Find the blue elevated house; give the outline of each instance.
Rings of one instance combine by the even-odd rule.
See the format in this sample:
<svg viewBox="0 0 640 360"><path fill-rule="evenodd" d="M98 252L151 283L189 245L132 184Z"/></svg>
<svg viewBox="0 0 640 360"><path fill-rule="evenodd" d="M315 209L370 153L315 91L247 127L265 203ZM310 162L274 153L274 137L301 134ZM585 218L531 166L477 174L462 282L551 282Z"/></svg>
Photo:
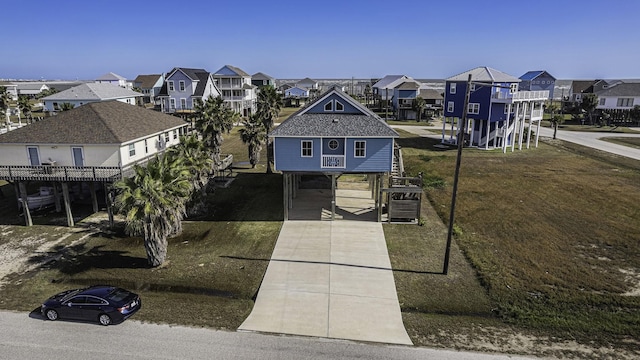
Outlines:
<svg viewBox="0 0 640 360"><path fill-rule="evenodd" d="M542 91L546 90L549 91L549 98L553 99L553 93L555 85L556 78L551 75L546 71L542 70L540 71L529 71L520 77L521 83L520 81L519 89L523 91Z"/></svg>
<svg viewBox="0 0 640 360"><path fill-rule="evenodd" d="M268 135L273 139L275 169L283 173L285 196L285 219L288 219L288 210L291 206L298 181L301 175L326 175L332 179L332 205L335 205L335 185L337 177L343 174L362 174L371 175L372 183L379 195L383 175L392 171L394 160L394 141L399 135L373 112L345 93L334 87L323 94L292 115ZM380 196L376 196L376 205L380 208L379 204Z"/></svg>
<svg viewBox="0 0 640 360"><path fill-rule="evenodd" d="M527 133L526 145L529 149L533 127L537 125L535 144L537 148L540 123L543 116L543 104L549 97L549 90L523 91L519 87L522 80L497 70L487 67L478 67L446 79L445 88L444 118L442 132L442 143L457 144L457 135L462 126L465 96L467 89L468 76L471 75L470 96L467 111L466 133L464 137L466 146L488 149L501 149L506 152L507 147L515 148L515 144L519 143L519 150L523 147L525 133Z"/></svg>

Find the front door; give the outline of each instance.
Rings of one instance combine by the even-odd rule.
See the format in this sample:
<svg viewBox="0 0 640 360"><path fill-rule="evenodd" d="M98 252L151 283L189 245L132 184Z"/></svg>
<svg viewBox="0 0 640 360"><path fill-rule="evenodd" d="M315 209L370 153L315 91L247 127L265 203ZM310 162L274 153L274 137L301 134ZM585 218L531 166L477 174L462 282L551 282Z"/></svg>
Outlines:
<svg viewBox="0 0 640 360"><path fill-rule="evenodd" d="M83 148L81 147L72 147L72 154L73 158L74 166L79 167L83 167L84 165Z"/></svg>
<svg viewBox="0 0 640 360"><path fill-rule="evenodd" d="M27 147L30 164L32 166L37 166L41 165L39 157L39 154L38 147Z"/></svg>

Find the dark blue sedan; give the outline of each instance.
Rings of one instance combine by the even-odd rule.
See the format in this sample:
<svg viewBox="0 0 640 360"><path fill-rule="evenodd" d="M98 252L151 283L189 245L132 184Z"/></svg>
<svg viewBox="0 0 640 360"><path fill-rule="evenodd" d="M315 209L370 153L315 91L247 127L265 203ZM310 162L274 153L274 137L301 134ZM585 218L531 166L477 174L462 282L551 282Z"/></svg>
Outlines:
<svg viewBox="0 0 640 360"><path fill-rule="evenodd" d="M49 298L42 304L41 312L48 320L67 319L97 321L104 326L114 323L119 323L131 316L141 308L141 302L140 297L136 294L121 288L109 286L93 286L87 288L70 290L64 291Z"/></svg>

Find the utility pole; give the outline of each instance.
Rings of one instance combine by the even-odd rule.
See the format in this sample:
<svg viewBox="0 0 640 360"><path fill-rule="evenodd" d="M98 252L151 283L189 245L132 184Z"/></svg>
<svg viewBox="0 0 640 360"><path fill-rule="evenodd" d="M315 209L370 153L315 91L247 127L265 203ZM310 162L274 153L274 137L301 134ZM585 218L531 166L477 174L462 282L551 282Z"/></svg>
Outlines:
<svg viewBox="0 0 640 360"><path fill-rule="evenodd" d="M462 119L461 118L462 126L458 129L457 146L458 144L457 153L456 165L455 169L450 213L448 230L445 254L443 272L444 276L448 274L451 244L452 240L457 192L458 182L462 151L464 144L466 129L468 110L468 104L469 104L472 75L469 73L466 88L464 104Z"/></svg>

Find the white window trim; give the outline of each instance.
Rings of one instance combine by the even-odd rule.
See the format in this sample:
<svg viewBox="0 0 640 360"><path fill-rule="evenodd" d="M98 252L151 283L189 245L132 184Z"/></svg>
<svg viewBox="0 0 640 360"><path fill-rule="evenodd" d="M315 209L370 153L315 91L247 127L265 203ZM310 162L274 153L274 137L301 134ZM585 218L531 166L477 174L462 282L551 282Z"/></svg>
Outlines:
<svg viewBox="0 0 640 360"><path fill-rule="evenodd" d="M470 85L470 92L472 92L476 91L476 85L477 84L473 83L471 84Z"/></svg>
<svg viewBox="0 0 640 360"><path fill-rule="evenodd" d="M187 107L187 99L185 98L180 98L180 101L181 109L186 109Z"/></svg>
<svg viewBox="0 0 640 360"><path fill-rule="evenodd" d="M334 100L335 104L334 105L334 111L339 112L344 112L344 104L336 100ZM338 108L338 104L342 109L339 110Z"/></svg>
<svg viewBox="0 0 640 360"><path fill-rule="evenodd" d="M170 98L170 109L174 110L176 109L176 105L175 98Z"/></svg>
<svg viewBox="0 0 640 360"><path fill-rule="evenodd" d="M168 91L175 91L174 81L170 80L168 82Z"/></svg>
<svg viewBox="0 0 640 360"><path fill-rule="evenodd" d="M457 90L457 84L455 83L451 83L449 89L449 93L452 94L456 94Z"/></svg>
<svg viewBox="0 0 640 360"><path fill-rule="evenodd" d="M179 91L182 92L186 91L186 85L184 80L179 80Z"/></svg>
<svg viewBox="0 0 640 360"><path fill-rule="evenodd" d="M81 166L84 166L85 157L84 150L82 146L71 146L70 151L71 149L71 152L72 160L75 167L80 166L75 163L75 158L74 149L80 149L80 150L82 157L82 161L83 165Z"/></svg>
<svg viewBox="0 0 640 360"><path fill-rule="evenodd" d="M134 145L133 143L128 145L128 149L129 157L132 158L136 156L136 154L135 143Z"/></svg>
<svg viewBox="0 0 640 360"><path fill-rule="evenodd" d="M337 150L340 146L340 142L336 139L330 139L327 143L327 147L331 150ZM333 142L337 143L336 144L336 146L332 148L330 144Z"/></svg>
<svg viewBox="0 0 640 360"><path fill-rule="evenodd" d="M146 139L144 140L145 154L148 154L148 139Z"/></svg>
<svg viewBox="0 0 640 360"><path fill-rule="evenodd" d="M26 146L27 151L27 155L29 162L30 166L34 166L43 164L42 163L39 148L39 146ZM38 159L39 164L31 164L31 155L29 149L31 149L32 147L34 150L35 148Z"/></svg>
<svg viewBox="0 0 640 360"><path fill-rule="evenodd" d="M331 100L324 105L324 109L325 113L327 111L333 111L334 107L333 104L333 100ZM328 106L331 108L327 109L327 107Z"/></svg>
<svg viewBox="0 0 640 360"><path fill-rule="evenodd" d="M479 114L480 106L480 104L478 103L470 103L468 104L468 108L467 110L468 114L475 114L475 115Z"/></svg>
<svg viewBox="0 0 640 360"><path fill-rule="evenodd" d="M452 101L449 101L447 104L447 112L453 112L455 108L454 104L456 104Z"/></svg>
<svg viewBox="0 0 640 360"><path fill-rule="evenodd" d="M301 157L313 157L313 141L311 140L301 140ZM305 144L308 143L311 145L309 151L310 149L310 155L305 155L304 152L305 149L304 144Z"/></svg>
<svg viewBox="0 0 640 360"><path fill-rule="evenodd" d="M357 158L365 158L366 156L366 141L364 140L358 140L354 141L354 157ZM357 144L362 143L363 145L362 152L363 150L363 155L359 155L357 154L358 150Z"/></svg>

